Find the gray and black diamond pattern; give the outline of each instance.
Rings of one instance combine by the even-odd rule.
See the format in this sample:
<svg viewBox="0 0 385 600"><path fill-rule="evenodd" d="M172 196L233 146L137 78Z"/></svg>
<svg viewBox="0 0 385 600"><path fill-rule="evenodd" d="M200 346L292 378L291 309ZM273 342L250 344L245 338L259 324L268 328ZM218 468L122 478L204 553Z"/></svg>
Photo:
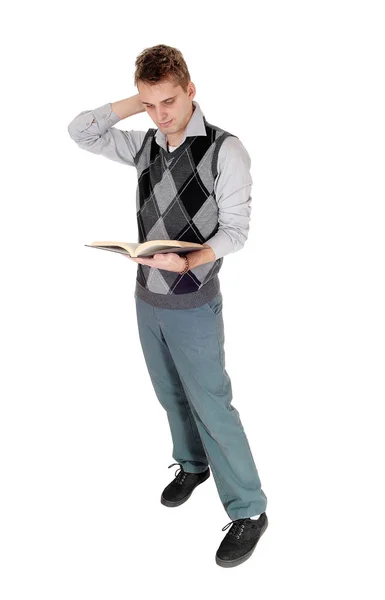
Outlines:
<svg viewBox="0 0 385 600"><path fill-rule="evenodd" d="M233 135L213 125L208 124L204 117L207 136L187 137L184 142L171 153L164 150L155 140L156 129L149 129L135 160L138 178L138 184L136 192L136 207L139 243L155 239L174 239L203 244L218 231L218 206L215 198L214 187L219 149L225 138ZM158 294L184 294L198 291L214 277L218 274L223 262L222 258L192 269L183 275L138 264L137 281L149 291Z"/></svg>

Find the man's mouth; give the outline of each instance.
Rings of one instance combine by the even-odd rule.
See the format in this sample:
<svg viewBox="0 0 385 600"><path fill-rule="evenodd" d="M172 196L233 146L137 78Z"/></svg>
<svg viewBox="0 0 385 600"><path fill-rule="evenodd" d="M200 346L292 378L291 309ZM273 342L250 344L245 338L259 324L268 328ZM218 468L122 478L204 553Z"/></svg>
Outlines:
<svg viewBox="0 0 385 600"><path fill-rule="evenodd" d="M170 125L173 120L174 119L170 119L172 120L162 123L159 124L164 127L165 126L166 126Z"/></svg>

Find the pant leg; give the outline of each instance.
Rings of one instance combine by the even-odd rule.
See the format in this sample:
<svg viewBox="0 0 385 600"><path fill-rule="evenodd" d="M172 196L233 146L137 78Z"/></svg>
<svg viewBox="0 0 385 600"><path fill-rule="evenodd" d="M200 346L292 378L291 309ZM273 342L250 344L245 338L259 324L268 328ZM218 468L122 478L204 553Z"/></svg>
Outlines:
<svg viewBox="0 0 385 600"><path fill-rule="evenodd" d="M265 511L267 502L245 432L238 411L232 404L232 391L230 378L225 368L224 329L222 310L222 296L221 291L215 298L201 307L185 310L155 309L165 339L193 411L199 433L210 465L220 498L228 515L232 520L244 517L252 517Z"/></svg>
<svg viewBox="0 0 385 600"><path fill-rule="evenodd" d="M135 296L139 336L147 367L157 398L167 413L173 444L173 450L172 455L175 461L181 464L186 472L198 473L207 469L208 463L204 448L187 398L166 342L163 336L153 307Z"/></svg>

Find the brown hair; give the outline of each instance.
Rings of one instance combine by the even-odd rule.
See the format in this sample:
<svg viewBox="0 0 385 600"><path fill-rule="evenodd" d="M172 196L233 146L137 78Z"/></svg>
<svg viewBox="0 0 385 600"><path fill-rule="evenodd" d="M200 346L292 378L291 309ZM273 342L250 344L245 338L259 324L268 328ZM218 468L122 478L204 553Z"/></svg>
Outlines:
<svg viewBox="0 0 385 600"><path fill-rule="evenodd" d="M135 64L134 85L137 85L138 81L142 81L143 83L153 85L167 78L171 78L176 85L180 85L185 92L187 91L187 86L191 78L185 61L181 52L177 49L163 44L160 44L143 50L136 59Z"/></svg>

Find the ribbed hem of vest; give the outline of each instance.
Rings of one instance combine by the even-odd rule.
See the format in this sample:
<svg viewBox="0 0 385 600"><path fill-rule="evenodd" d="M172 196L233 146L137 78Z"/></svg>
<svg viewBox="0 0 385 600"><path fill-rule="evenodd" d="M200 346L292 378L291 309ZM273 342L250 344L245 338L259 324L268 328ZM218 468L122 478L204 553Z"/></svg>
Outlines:
<svg viewBox="0 0 385 600"><path fill-rule="evenodd" d="M135 295L152 306L160 308L173 309L186 309L199 307L212 300L220 291L220 283L218 275L215 275L210 281L205 284L196 292L181 294L163 294L151 292L145 288L136 280Z"/></svg>

